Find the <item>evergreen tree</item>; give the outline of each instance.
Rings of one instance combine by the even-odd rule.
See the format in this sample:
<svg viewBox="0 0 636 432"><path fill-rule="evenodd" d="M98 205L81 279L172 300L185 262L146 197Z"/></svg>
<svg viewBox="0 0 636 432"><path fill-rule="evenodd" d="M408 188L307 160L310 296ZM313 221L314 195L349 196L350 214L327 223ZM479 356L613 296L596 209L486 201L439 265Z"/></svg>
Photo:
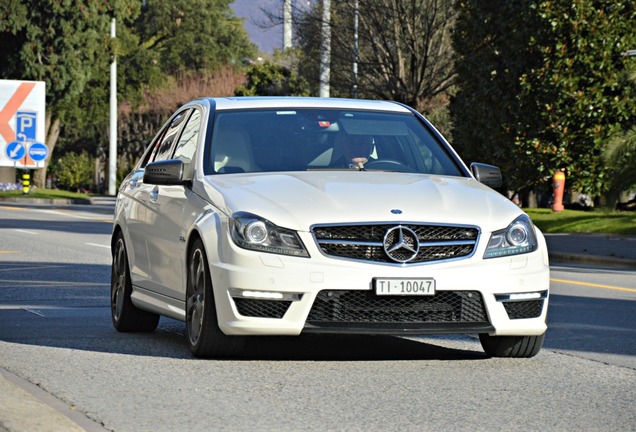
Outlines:
<svg viewBox="0 0 636 432"><path fill-rule="evenodd" d="M516 2L477 0L461 1L454 44L459 56L457 64L459 92L451 104L456 144L462 154L469 159L480 157L500 166L510 189L517 191L543 184L549 186L549 179L556 170L564 169L568 176L568 183L573 189L598 197L608 188L608 173L603 154L610 137L633 122L636 101L633 88L623 85L622 79L628 60L622 53L636 44L636 34L633 30L636 14L636 4L627 1L565 0L521 0Z"/></svg>
<svg viewBox="0 0 636 432"><path fill-rule="evenodd" d="M543 24L533 6L533 0L505 1L473 0L458 3L459 13L453 40L456 54L457 94L451 101L450 108L453 124L453 135L455 147L466 161L480 161L495 164L501 168L508 188L518 192L540 181L545 174L540 155L533 151L527 154L519 154L518 142L525 138L525 134L539 126L536 105L520 97L522 90L521 77L527 72L542 66L542 56L539 50L531 45L534 35Z"/></svg>
<svg viewBox="0 0 636 432"><path fill-rule="evenodd" d="M539 68L530 70L522 78L524 89L522 97L535 101L537 110L540 114L542 128L535 131L533 139L520 141L520 150L526 152L536 151L544 154L546 168L549 172L564 169L574 189L596 197L606 192L610 182L603 155L611 136L625 128L628 123L632 124L636 110L636 95L633 87L624 85L624 74L631 60L623 54L627 50L636 46L636 33L633 26L636 21L636 4L632 1L577 0L573 1L544 1L537 3L536 8L544 24L543 33L532 44L541 50L544 64Z"/></svg>

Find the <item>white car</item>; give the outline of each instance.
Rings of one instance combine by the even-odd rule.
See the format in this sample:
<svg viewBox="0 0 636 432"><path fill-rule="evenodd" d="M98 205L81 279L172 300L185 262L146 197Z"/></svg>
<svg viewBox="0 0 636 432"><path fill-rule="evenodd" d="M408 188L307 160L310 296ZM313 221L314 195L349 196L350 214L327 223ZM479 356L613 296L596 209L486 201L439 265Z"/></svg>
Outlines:
<svg viewBox="0 0 636 432"><path fill-rule="evenodd" d="M487 356L532 357L540 351L546 330L549 284L548 253L543 235L517 206L490 187L501 186L500 169L476 162L469 169L445 140L418 112L395 102L317 98L203 98L184 105L165 123L135 168L121 184L117 198L112 239L113 260L111 290L112 321L117 331L154 331L161 315L186 322L188 348L196 357L224 357L245 354L247 336L272 335L298 335L311 332L362 334L478 334Z"/></svg>

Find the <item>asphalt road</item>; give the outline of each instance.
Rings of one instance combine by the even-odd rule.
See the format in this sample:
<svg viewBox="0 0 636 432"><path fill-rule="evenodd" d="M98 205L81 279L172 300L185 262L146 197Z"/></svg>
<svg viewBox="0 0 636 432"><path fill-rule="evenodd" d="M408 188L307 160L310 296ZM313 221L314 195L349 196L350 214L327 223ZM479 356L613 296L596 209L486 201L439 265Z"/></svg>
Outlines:
<svg viewBox="0 0 636 432"><path fill-rule="evenodd" d="M110 252L109 241L112 208L105 206L61 208L34 208L0 205L0 369L24 382L35 384L57 403L57 409L87 430L139 431L207 430L324 431L450 430L481 431L491 430L614 431L635 430L636 420L636 271L563 266L553 268L548 336L541 354L531 359L487 359L474 336L409 338L312 335L299 338L264 338L253 341L247 358L221 361L192 359L186 346L183 323L162 318L158 331L146 335L117 333L111 325L109 307ZM51 400L38 396L43 405L55 405ZM0 403L8 391L0 385Z"/></svg>

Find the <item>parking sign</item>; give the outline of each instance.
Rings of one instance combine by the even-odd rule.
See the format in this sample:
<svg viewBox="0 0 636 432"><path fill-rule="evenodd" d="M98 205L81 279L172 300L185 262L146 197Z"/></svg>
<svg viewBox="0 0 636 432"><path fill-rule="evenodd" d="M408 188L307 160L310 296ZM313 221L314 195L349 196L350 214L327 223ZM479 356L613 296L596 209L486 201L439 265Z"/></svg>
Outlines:
<svg viewBox="0 0 636 432"><path fill-rule="evenodd" d="M45 143L45 98L46 90L44 82L36 81L0 80L0 171L3 167L18 168L37 168L39 163L30 156L28 150L33 143ZM36 145L33 151L37 158L44 155L43 150Z"/></svg>
<svg viewBox="0 0 636 432"><path fill-rule="evenodd" d="M36 134L37 130L36 126L37 122L37 113L29 111L18 111L16 114L16 137L18 141L27 141L32 142L36 140Z"/></svg>

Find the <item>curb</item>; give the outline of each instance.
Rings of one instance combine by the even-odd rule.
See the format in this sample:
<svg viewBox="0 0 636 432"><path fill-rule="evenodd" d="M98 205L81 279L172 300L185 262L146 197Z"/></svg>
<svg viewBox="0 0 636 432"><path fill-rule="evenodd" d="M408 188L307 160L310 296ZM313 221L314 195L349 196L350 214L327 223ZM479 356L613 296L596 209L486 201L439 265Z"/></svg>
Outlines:
<svg viewBox="0 0 636 432"><path fill-rule="evenodd" d="M74 407L58 399L36 385L0 367L0 431L5 432L101 432L108 431L102 425L95 422L80 412L76 411Z"/></svg>

